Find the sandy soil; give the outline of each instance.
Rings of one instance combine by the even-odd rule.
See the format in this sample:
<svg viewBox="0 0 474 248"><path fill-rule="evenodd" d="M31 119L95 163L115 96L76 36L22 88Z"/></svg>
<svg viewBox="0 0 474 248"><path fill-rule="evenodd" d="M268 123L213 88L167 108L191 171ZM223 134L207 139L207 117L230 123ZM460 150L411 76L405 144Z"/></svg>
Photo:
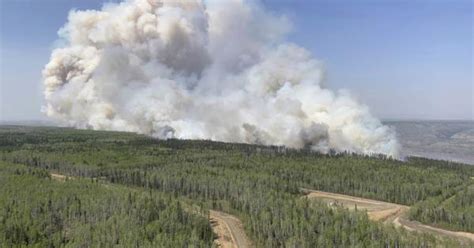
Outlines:
<svg viewBox="0 0 474 248"><path fill-rule="evenodd" d="M66 181L66 178L69 178L67 176L59 174L51 173L50 176L51 174L51 178L58 181L62 181L62 182Z"/></svg>
<svg viewBox="0 0 474 248"><path fill-rule="evenodd" d="M221 212L213 210L210 210L211 225L214 231L218 236L215 242L219 247L228 248L244 248L253 247L250 241L246 235L242 224L240 220L234 216Z"/></svg>
<svg viewBox="0 0 474 248"><path fill-rule="evenodd" d="M386 202L356 197L345 195L326 192L304 189L303 190L308 198L317 198L327 203L332 206L341 205L349 209L353 210L357 208L359 210L366 210L369 218L375 221L381 221L385 223L391 223L398 227L402 227L410 231L417 231L430 233L434 235L441 235L446 236L464 241L474 241L474 233L462 232L456 232L425 225L415 221L410 221L407 217L407 213L410 207L402 205Z"/></svg>

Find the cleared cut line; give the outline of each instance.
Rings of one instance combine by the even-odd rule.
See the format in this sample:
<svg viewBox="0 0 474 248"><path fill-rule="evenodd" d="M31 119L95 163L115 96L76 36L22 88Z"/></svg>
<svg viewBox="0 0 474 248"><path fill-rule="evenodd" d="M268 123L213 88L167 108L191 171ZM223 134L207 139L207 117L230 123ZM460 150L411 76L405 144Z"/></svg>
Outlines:
<svg viewBox="0 0 474 248"><path fill-rule="evenodd" d="M351 210L357 209L362 210L366 210L369 218L374 221L380 221L386 223L393 223L395 226L402 227L410 231L416 231L430 233L436 235L442 235L457 239L461 241L474 241L474 233L451 231L422 224L418 222L409 220L406 215L411 207L408 206L358 197L321 191L306 189L301 189L306 195L303 197L312 198L316 198L326 203L331 206L340 205Z"/></svg>
<svg viewBox="0 0 474 248"><path fill-rule="evenodd" d="M246 235L242 224L240 220L234 216L228 214L220 211L210 210L210 214L211 224L214 231L218 236L216 240L217 245L224 248L246 248L253 247L250 241Z"/></svg>

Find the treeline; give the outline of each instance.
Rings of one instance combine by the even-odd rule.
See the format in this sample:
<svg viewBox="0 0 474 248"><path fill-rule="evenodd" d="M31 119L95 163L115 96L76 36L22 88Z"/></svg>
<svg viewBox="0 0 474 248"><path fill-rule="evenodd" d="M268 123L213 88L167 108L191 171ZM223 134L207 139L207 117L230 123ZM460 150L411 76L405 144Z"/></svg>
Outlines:
<svg viewBox="0 0 474 248"><path fill-rule="evenodd" d="M294 150L281 147L269 147L206 141L156 140L148 137L126 133L117 133L82 131L68 129L48 130L22 132L0 132L0 140L6 136L11 143L0 145L0 160L25 164L32 168L41 168L73 176L94 178L122 185L144 188L149 192L162 192L175 198L185 197L193 204L203 204L204 208L220 209L235 214L241 218L248 233L258 247L400 247L431 247L437 245L456 246L456 244L446 244L429 236L414 234L370 222L365 213L355 213L340 209L332 209L323 204L302 199L300 189L308 188L348 194L410 205L443 194L446 190L466 185L474 174L474 169L460 164L444 167L437 164L431 165L430 160L416 159L403 162L382 157L378 158L348 154L321 154L305 150Z"/></svg>
<svg viewBox="0 0 474 248"><path fill-rule="evenodd" d="M42 247L80 246L85 247L211 247L212 234L209 230L209 222L201 216L188 214L176 198L163 196L155 191L137 189L133 190L110 184L103 185L95 180L74 178L65 182L52 181L43 169L13 169L11 174L3 170L0 179L2 190L0 194L1 219L0 232L4 234L0 242L7 247L23 245L36 245ZM243 219L248 232L259 247L389 247L406 246L429 247L436 243L433 237L413 234L380 225L369 221L365 213L350 212L343 209L330 209L324 203L314 202L266 187L258 182L256 188L245 187L240 200L207 200L208 204L218 209L233 211ZM457 245L451 241L443 241L442 244ZM194 203L199 204L203 202L192 197ZM9 169L17 166L8 165Z"/></svg>
<svg viewBox="0 0 474 248"><path fill-rule="evenodd" d="M288 188L297 189L301 187L353 195L409 205L441 194L443 190L456 187L470 180L470 176L474 174L474 169L467 166L456 165L446 168L436 164L432 166L430 160L414 159L406 162L353 155L328 155L291 151L284 153L263 151L260 147L238 144L233 149L231 144L222 145L227 148L220 150L213 148L205 149L210 142L202 141L203 146L192 145L175 145L181 142L186 144L186 141L156 141L157 145L150 145L149 138L145 138L142 145L139 139L128 142L111 142L110 138L106 141L98 140L94 142L75 143L67 142L63 143L47 142L40 145L25 144L19 149L0 148L0 159L11 162L20 163L87 177L108 176L121 169L128 170L137 170L144 173L148 170L166 170L173 175L181 175L187 170L196 167L205 172L230 169L247 173L263 173L283 180ZM194 140L191 144L199 142Z"/></svg>
<svg viewBox="0 0 474 248"><path fill-rule="evenodd" d="M11 164L0 162L0 247L21 247L25 246L44 247L165 247L211 247L214 236L205 214L190 213L184 209L180 202L171 197L158 193L150 193L137 189L132 190L121 186L99 184L86 180L77 179L61 182L51 180L48 172L42 169L33 169Z"/></svg>

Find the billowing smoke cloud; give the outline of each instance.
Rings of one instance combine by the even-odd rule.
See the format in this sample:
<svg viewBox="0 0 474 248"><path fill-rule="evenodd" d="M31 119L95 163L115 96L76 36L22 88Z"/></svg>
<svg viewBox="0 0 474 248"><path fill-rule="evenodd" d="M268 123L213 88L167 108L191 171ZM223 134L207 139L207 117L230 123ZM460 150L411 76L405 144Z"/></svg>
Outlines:
<svg viewBox="0 0 474 248"><path fill-rule="evenodd" d="M267 13L258 3L238 0L220 1L177 1L129 0L119 4L105 4L101 11L71 11L67 23L59 32L63 47L54 50L50 61L43 70L46 105L42 108L47 115L75 127L139 132L161 138L209 139L222 141L282 145L295 148L310 147L315 150L326 152L330 149L363 153L381 153L397 156L398 148L394 133L371 115L366 107L358 103L346 92L332 92L324 86L324 68L320 62L312 58L308 51L296 45L282 41L290 26L285 18Z"/></svg>

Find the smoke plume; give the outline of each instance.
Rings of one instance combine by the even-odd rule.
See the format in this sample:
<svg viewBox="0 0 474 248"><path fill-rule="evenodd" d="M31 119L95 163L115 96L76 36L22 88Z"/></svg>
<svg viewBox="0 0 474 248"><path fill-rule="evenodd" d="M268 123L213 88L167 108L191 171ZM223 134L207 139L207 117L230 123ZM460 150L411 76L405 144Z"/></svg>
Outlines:
<svg viewBox="0 0 474 248"><path fill-rule="evenodd" d="M71 126L104 130L116 130L137 132L160 138L212 139L222 141L280 145L295 148L309 147L317 151L326 152L330 149L368 154L379 153L397 156L398 146L393 132L370 114L367 107L358 103L346 91L334 92L324 87L324 66L312 57L308 51L296 45L282 41L291 26L285 18L268 13L256 2L240 0L219 1L130 0L117 4L105 4L101 10L71 11L64 27L58 32L63 45L52 52L51 58L43 71L45 103L43 110L47 115Z"/></svg>

